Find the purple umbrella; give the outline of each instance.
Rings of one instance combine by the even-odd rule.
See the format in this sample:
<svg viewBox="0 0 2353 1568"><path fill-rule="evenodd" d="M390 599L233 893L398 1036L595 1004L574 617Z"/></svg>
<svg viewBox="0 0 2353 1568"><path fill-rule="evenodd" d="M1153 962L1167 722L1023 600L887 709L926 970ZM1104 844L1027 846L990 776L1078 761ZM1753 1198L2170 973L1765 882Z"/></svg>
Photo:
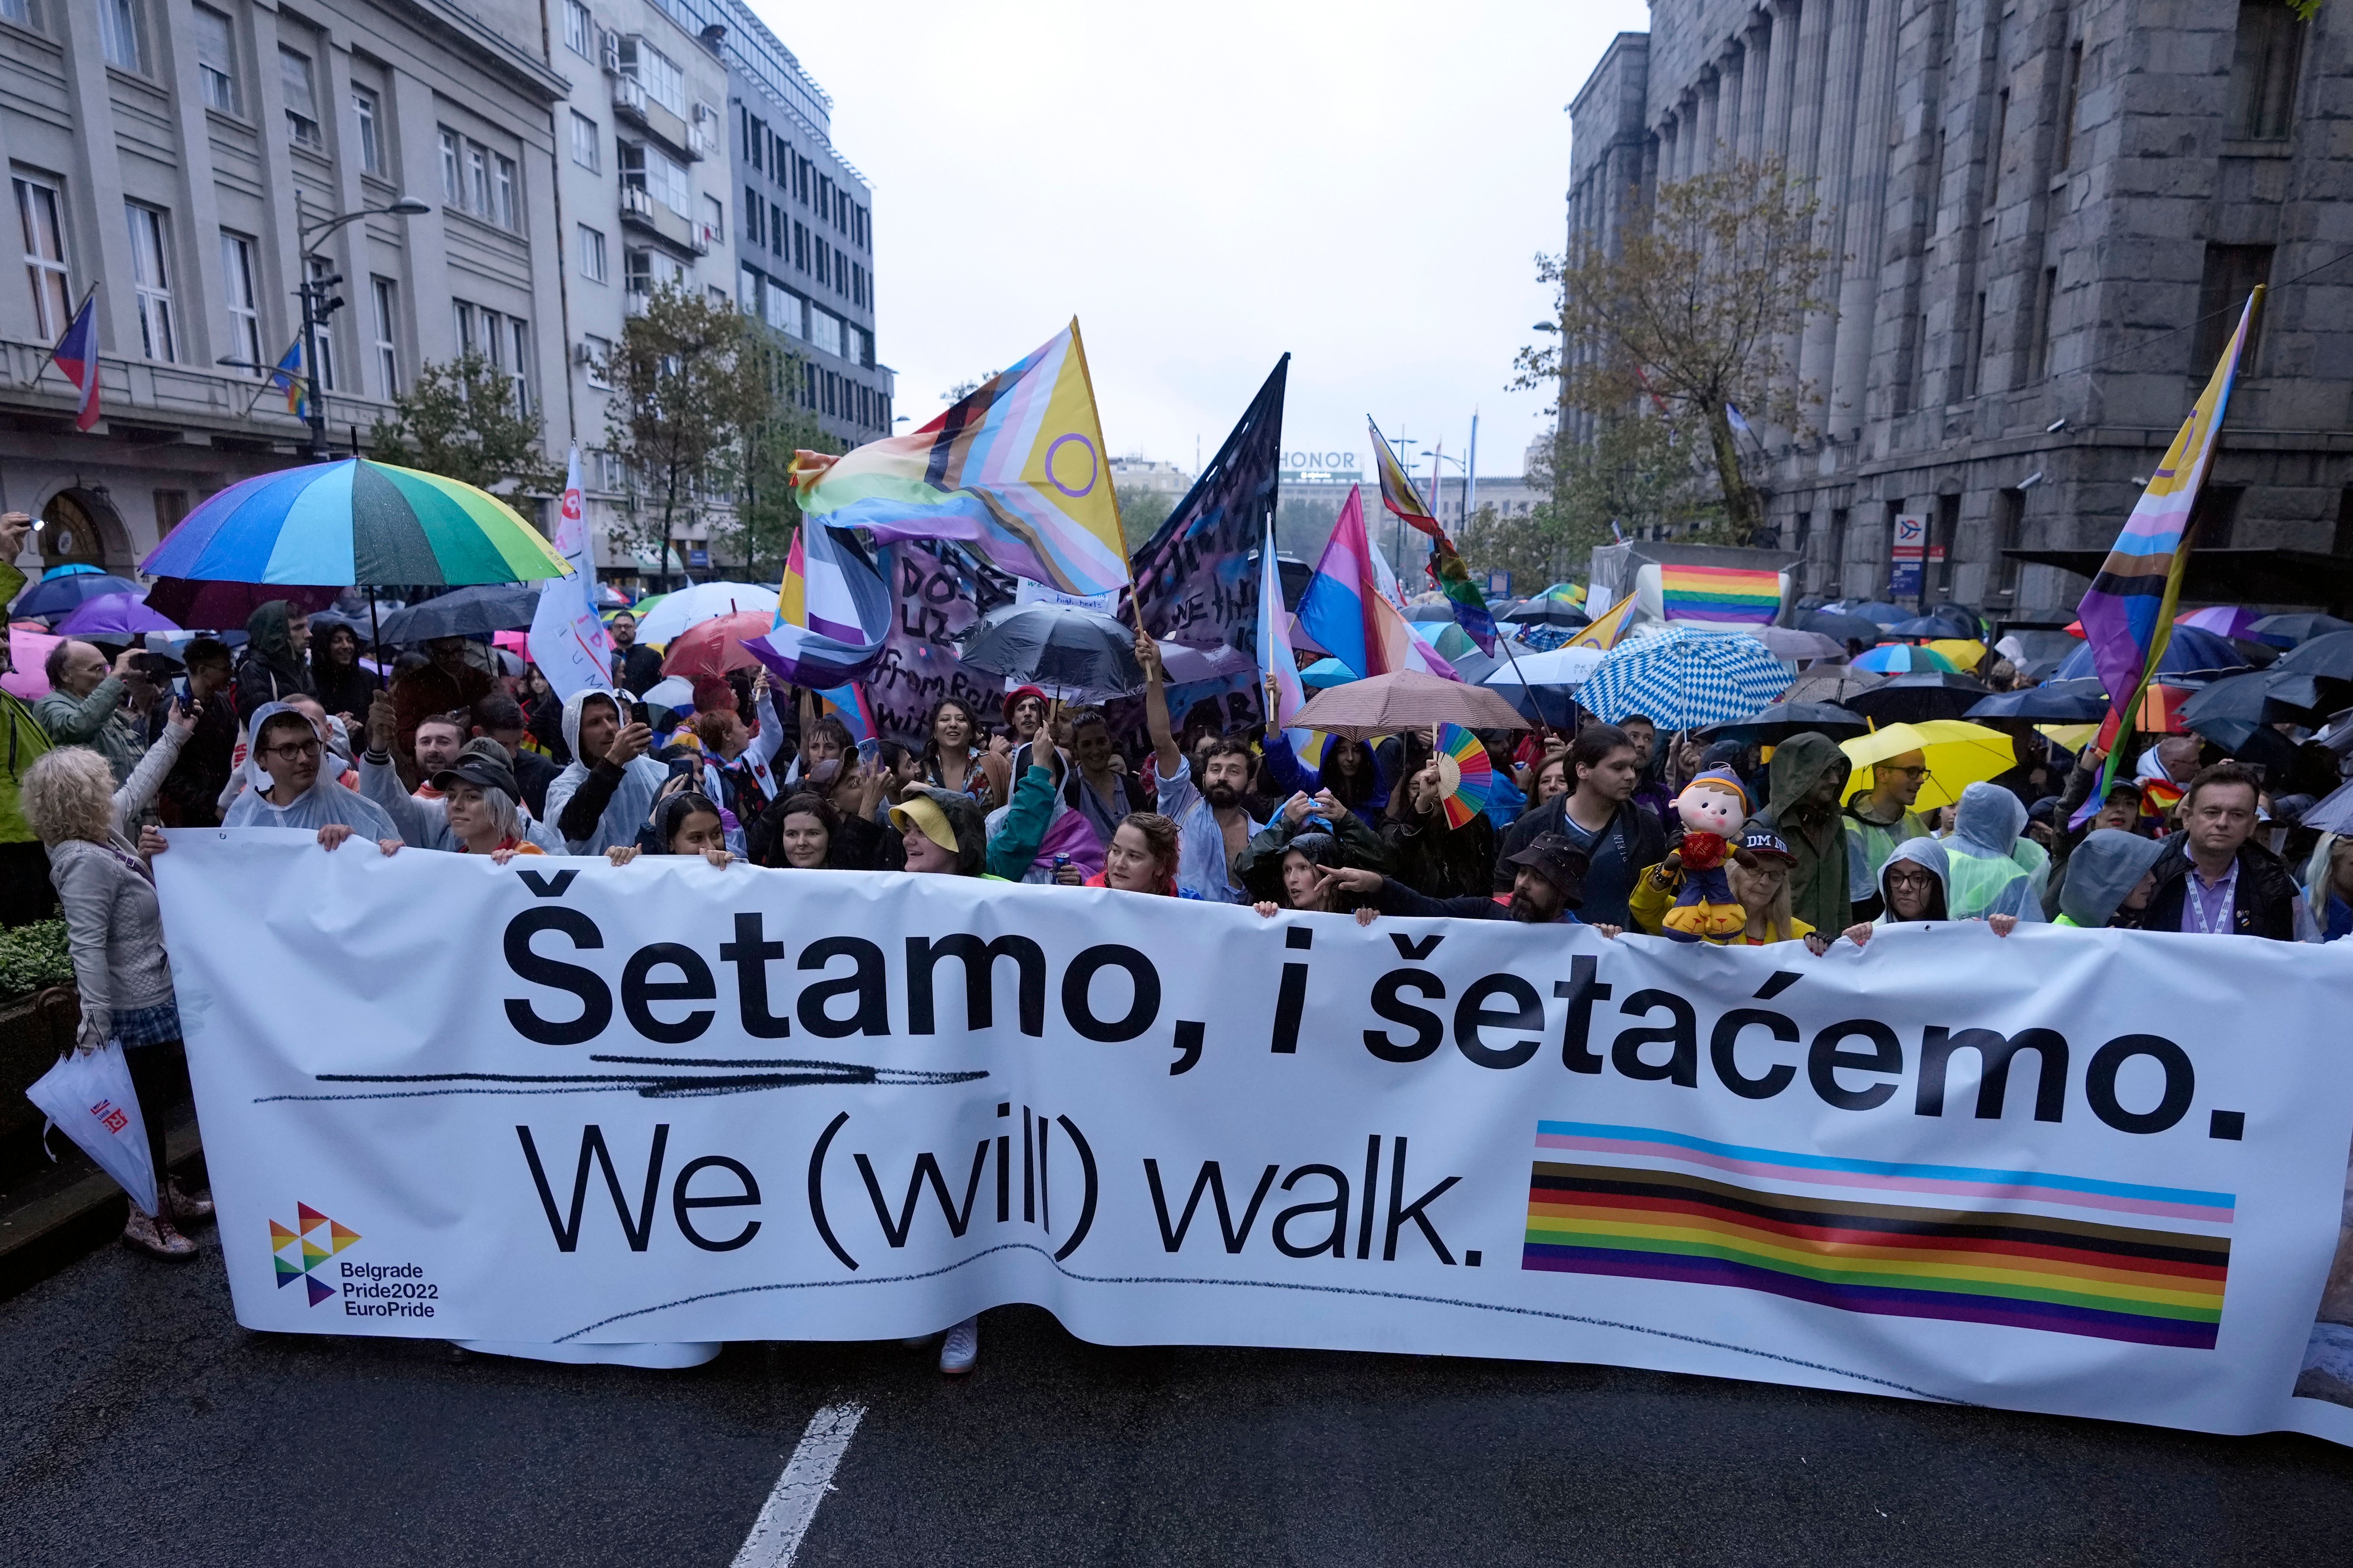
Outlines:
<svg viewBox="0 0 2353 1568"><path fill-rule="evenodd" d="M114 593L86 599L58 622L53 629L57 634L92 639L132 638L146 631L179 631L180 626L147 606L137 594Z"/></svg>

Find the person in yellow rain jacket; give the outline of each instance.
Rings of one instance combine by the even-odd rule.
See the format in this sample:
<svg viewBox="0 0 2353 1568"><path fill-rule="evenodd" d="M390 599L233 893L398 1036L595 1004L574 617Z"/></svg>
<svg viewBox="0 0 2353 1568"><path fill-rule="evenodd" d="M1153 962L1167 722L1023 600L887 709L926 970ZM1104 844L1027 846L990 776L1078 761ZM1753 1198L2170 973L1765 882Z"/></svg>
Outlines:
<svg viewBox="0 0 2353 1568"><path fill-rule="evenodd" d="M1736 841L1725 867L1734 897L1746 916L1742 930L1710 941L1710 945L1754 945L1800 939L1816 954L1826 950L1827 939L1792 913L1788 877L1797 859L1778 834L1753 824ZM1659 934L1678 894L1680 875L1663 863L1651 867L1638 877L1629 904L1638 925L1646 934Z"/></svg>

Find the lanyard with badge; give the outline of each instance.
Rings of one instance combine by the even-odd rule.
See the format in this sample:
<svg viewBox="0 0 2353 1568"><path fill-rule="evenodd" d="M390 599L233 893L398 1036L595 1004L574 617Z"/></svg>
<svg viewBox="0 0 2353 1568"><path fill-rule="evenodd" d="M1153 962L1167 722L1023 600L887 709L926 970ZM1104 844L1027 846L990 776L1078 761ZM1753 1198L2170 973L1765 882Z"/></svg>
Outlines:
<svg viewBox="0 0 2353 1568"><path fill-rule="evenodd" d="M2189 873L2191 884L2186 890L2199 935L2231 934L2235 912L2235 885L2239 869L2235 860L2230 871L2219 885L2224 912L2220 934L2211 920L2198 874L2194 867Z"/></svg>

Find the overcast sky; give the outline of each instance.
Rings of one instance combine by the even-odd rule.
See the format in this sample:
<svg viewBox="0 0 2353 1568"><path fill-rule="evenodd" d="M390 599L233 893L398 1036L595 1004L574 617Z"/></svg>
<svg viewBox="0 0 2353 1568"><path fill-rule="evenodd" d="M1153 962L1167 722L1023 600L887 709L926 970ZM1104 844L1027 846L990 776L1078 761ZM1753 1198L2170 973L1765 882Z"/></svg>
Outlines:
<svg viewBox="0 0 2353 1568"><path fill-rule="evenodd" d="M1460 454L1479 409L1481 472L1517 474L1546 398L1506 390L1514 354L1549 311L1532 258L1563 245L1570 100L1615 32L1648 26L1639 0L1459 0L1453 5L1208 0L1150 7L1111 0L903 0L889 6L751 2L835 101L834 143L873 181L879 358L897 370L898 409L918 425L938 412L944 389L1017 360L1077 314L1082 325L1108 446L1193 466L1215 450L1281 353L1292 352L1285 446L1364 453L1364 416L1419 442Z"/></svg>

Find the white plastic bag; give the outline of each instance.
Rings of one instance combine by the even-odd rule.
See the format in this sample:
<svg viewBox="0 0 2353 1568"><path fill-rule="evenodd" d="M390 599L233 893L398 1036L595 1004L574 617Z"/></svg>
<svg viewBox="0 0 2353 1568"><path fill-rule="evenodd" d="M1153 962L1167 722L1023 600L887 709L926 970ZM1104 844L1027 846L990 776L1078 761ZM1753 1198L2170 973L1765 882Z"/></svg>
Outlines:
<svg viewBox="0 0 2353 1568"><path fill-rule="evenodd" d="M69 1053L26 1091L28 1098L124 1189L142 1212L153 1216L158 1213L157 1174L153 1169L142 1117L122 1047L112 1040L90 1054Z"/></svg>

